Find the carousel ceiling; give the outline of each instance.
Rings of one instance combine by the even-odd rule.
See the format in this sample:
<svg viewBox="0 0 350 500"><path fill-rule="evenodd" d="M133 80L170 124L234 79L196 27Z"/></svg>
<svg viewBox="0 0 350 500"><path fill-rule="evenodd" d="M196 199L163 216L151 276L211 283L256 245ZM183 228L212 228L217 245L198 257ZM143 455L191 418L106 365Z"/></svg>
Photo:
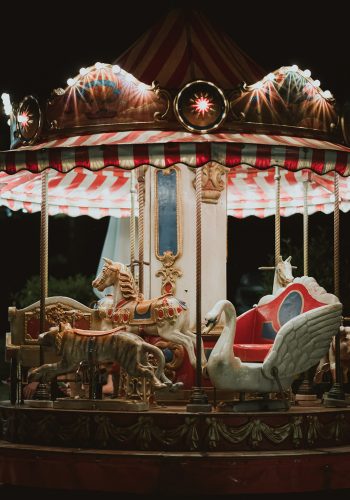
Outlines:
<svg viewBox="0 0 350 500"><path fill-rule="evenodd" d="M130 215L130 173L123 170L109 167L100 171L94 172L79 168L65 175L49 169L48 190L48 199L49 215L55 215L61 213L71 216L87 215L97 219L107 216L126 217ZM263 218L275 214L275 169L264 171L242 166L231 170L228 175L227 214L237 218L252 216ZM334 205L334 173L321 176L305 171L296 173L281 170L281 190L280 203L282 217L304 212L304 182L308 181L308 214L317 212L332 213ZM41 175L22 171L11 177L4 173L0 173L0 203L12 210L24 210L31 213L41 211ZM340 178L340 209L346 213L350 208L350 178Z"/></svg>

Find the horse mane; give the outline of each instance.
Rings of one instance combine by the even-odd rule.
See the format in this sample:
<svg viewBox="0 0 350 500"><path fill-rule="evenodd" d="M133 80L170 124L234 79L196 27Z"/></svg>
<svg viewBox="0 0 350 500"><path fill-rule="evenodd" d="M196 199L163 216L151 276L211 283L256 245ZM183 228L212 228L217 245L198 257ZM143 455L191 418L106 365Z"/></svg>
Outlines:
<svg viewBox="0 0 350 500"><path fill-rule="evenodd" d="M119 273L119 282L121 291L124 298L128 300L132 299L133 300L137 300L139 296L139 293L137 288L133 277L131 273L125 266L121 266Z"/></svg>

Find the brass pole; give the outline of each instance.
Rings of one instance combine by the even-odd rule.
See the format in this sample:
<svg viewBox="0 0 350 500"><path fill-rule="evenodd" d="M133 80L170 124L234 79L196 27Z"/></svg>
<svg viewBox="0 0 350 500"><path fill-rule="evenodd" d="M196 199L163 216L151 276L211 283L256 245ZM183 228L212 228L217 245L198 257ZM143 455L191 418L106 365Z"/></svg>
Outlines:
<svg viewBox="0 0 350 500"><path fill-rule="evenodd" d="M48 173L47 170L41 173L41 193L42 197L41 204L41 214L40 237L40 333L45 332L45 302L48 295L48 199L47 201L48 193Z"/></svg>
<svg viewBox="0 0 350 500"><path fill-rule="evenodd" d="M196 387L201 388L201 375L202 377L201 368L201 279L202 261L201 248L202 226L202 167L196 169L195 183L196 189L196 336Z"/></svg>
<svg viewBox="0 0 350 500"><path fill-rule="evenodd" d="M340 225L339 200L339 176L335 171L334 176L334 294L340 299L340 246L339 231ZM346 406L345 399L345 395L343 385L340 354L340 332L339 330L335 337L335 364L336 378L328 394L327 399L328 405L330 399L338 400L337 406Z"/></svg>
<svg viewBox="0 0 350 500"><path fill-rule="evenodd" d="M139 207L138 230L138 236L139 268L139 281L138 283L139 287L139 291L142 295L144 292L144 219L145 197L145 182L144 167L138 167L138 197Z"/></svg>
<svg viewBox="0 0 350 500"><path fill-rule="evenodd" d="M46 299L48 295L48 171L46 170L41 173L41 214L40 237L40 315L39 319L40 325L40 333L45 332L46 306ZM50 396L47 385L42 379L36 390L36 397L40 400L48 400ZM40 360L40 365L43 365L45 361L43 348L40 344L39 354ZM53 398L55 397L54 382L51 394Z"/></svg>
<svg viewBox="0 0 350 500"><path fill-rule="evenodd" d="M339 193L339 176L335 171L334 184L334 293L339 299L340 295L340 256L339 233L340 222Z"/></svg>
<svg viewBox="0 0 350 500"><path fill-rule="evenodd" d="M211 412L211 406L208 402L208 397L206 393L202 388L202 375L201 352L202 343L201 330L201 282L202 260L201 249L202 241L202 167L198 167L195 174L196 204L195 216L196 228L195 235L196 233L196 372L195 381L196 387L194 387L191 395L190 402L187 406L187 411L200 412Z"/></svg>
<svg viewBox="0 0 350 500"><path fill-rule="evenodd" d="M280 216L280 184L281 176L279 167L275 167L275 194L276 198L275 209L275 267L277 267L281 253L281 239Z"/></svg>
<svg viewBox="0 0 350 500"><path fill-rule="evenodd" d="M131 200L130 221L129 229L130 243L130 269L133 276L134 276L135 264L135 195L136 191L135 186L135 172L131 170L130 175L130 196Z"/></svg>
<svg viewBox="0 0 350 500"><path fill-rule="evenodd" d="M309 247L309 225L308 202L308 185L309 181L308 180L304 181L303 180L304 194L303 220L303 256L304 272L304 276L308 276L309 270L309 261L308 257L309 257L308 253Z"/></svg>

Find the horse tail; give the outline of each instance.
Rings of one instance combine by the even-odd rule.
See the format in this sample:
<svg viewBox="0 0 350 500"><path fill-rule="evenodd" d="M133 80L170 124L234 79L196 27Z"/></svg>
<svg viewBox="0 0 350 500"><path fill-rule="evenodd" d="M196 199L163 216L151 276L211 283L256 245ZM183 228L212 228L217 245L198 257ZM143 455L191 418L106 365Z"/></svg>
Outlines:
<svg viewBox="0 0 350 500"><path fill-rule="evenodd" d="M157 362L156 373L156 377L160 380L163 373L164 373L165 363L165 358L163 352L157 347L149 343L145 346L146 351L153 355Z"/></svg>

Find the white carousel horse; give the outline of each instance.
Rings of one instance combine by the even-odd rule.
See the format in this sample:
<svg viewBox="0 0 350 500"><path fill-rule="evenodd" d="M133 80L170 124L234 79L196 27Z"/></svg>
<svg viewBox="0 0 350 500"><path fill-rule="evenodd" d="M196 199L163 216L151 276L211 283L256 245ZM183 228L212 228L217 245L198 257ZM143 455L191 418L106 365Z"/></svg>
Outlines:
<svg viewBox="0 0 350 500"><path fill-rule="evenodd" d="M169 293L149 300L144 300L143 296L139 294L132 275L124 264L104 258L105 263L100 273L92 283L93 287L101 291L108 287L113 286L113 306L107 310L107 316L114 326L120 326L126 331L148 335L154 335L183 346L187 351L192 367L196 366L195 348L196 344L196 335L189 330L190 319L187 305ZM207 363L202 342L201 355L202 366Z"/></svg>
<svg viewBox="0 0 350 500"><path fill-rule="evenodd" d="M211 381L217 389L245 392L263 393L278 392L288 389L296 375L304 372L319 362L328 350L332 338L337 332L341 323L342 305L338 302L313 309L291 319L280 328L270 351L263 363L245 363L235 356L233 348L236 326L236 312L232 303L226 300L220 300L206 316L207 325L205 329L207 333L217 324L223 312L225 313L225 326L219 338L210 355L206 368Z"/></svg>
<svg viewBox="0 0 350 500"><path fill-rule="evenodd" d="M293 282L294 278L292 272L293 267L291 263L291 256L289 256L284 262L281 255L275 269L272 294L266 295L259 300L258 305L262 305L267 303L272 300L287 287L287 285ZM259 269L264 269L263 267Z"/></svg>

